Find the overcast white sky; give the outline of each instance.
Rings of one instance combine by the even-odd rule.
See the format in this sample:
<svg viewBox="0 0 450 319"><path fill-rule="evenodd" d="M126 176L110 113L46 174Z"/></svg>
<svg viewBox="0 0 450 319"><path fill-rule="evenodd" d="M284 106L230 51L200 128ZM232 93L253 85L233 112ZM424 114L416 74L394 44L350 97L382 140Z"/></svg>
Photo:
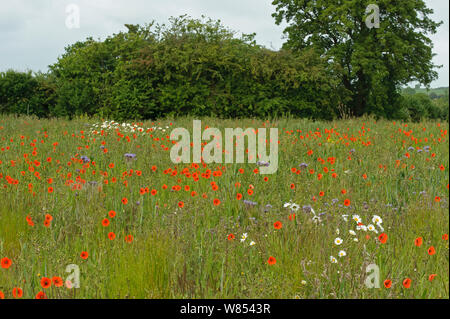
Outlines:
<svg viewBox="0 0 450 319"><path fill-rule="evenodd" d="M234 30L246 33L257 32L257 43L277 49L284 43L282 36L283 26L276 26L271 15L274 11L271 0L155 0L0 0L0 71L12 68L18 70L46 71L49 64L53 64L64 51L64 47L87 37L102 38L125 29L124 24L143 24L155 20L160 23L167 22L168 17L187 14L197 19L203 14L214 19L220 19L224 25ZM434 43L434 51L437 55L434 62L443 66L439 71L439 79L432 83L432 87L449 86L449 0L426 0L427 5L435 10L433 19L445 21L436 34L431 37ZM67 15L66 7L70 4L77 4L80 9L80 28L66 28Z"/></svg>

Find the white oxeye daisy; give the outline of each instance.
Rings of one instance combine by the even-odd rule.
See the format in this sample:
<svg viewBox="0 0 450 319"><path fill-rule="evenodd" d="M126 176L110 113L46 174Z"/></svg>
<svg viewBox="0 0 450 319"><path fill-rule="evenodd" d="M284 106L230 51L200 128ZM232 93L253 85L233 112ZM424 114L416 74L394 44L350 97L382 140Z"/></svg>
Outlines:
<svg viewBox="0 0 450 319"><path fill-rule="evenodd" d="M352 239L356 242L360 241L357 239L359 238L357 238Z"/></svg>
<svg viewBox="0 0 450 319"><path fill-rule="evenodd" d="M343 241L341 238L337 237L334 241L334 242L336 245L340 245L344 242Z"/></svg>
<svg viewBox="0 0 450 319"><path fill-rule="evenodd" d="M247 233L243 233L241 237L241 242L244 242L248 236Z"/></svg>
<svg viewBox="0 0 450 319"><path fill-rule="evenodd" d="M349 230L349 233L354 236L356 235L356 232L352 230Z"/></svg>
<svg viewBox="0 0 450 319"><path fill-rule="evenodd" d="M337 259L333 256L330 256L330 262L333 263L337 263Z"/></svg>
<svg viewBox="0 0 450 319"><path fill-rule="evenodd" d="M286 202L283 206L284 208L289 207L293 204L290 202Z"/></svg>
<svg viewBox="0 0 450 319"><path fill-rule="evenodd" d="M339 251L338 255L340 256L338 257L342 257L346 256L346 252L344 250L340 250L342 251Z"/></svg>
<svg viewBox="0 0 450 319"><path fill-rule="evenodd" d="M254 241L251 241L249 245L252 246L256 244Z"/></svg>
<svg viewBox="0 0 450 319"><path fill-rule="evenodd" d="M368 231L367 230L367 226L363 225L359 225L355 228L358 230Z"/></svg>
<svg viewBox="0 0 450 319"><path fill-rule="evenodd" d="M361 223L362 220L361 219L359 215L353 215L352 218L355 222L360 223Z"/></svg>
<svg viewBox="0 0 450 319"><path fill-rule="evenodd" d="M336 234L339 235L340 231L337 227L336 232Z"/></svg>
<svg viewBox="0 0 450 319"><path fill-rule="evenodd" d="M372 222L376 224L381 224L382 222L382 220L380 216L376 215L374 215L372 219Z"/></svg>
<svg viewBox="0 0 450 319"><path fill-rule="evenodd" d="M375 227L375 226L371 224L370 223L367 227L368 230L373 232L378 233L378 232Z"/></svg>
<svg viewBox="0 0 450 319"><path fill-rule="evenodd" d="M295 212L299 210L298 209L301 207L297 204L293 203L290 207L291 210Z"/></svg>

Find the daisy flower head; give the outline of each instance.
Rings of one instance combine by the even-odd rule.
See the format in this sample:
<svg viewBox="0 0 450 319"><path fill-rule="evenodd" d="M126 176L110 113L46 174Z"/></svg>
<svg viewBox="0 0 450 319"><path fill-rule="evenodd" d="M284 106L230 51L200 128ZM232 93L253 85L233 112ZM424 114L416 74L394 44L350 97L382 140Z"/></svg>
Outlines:
<svg viewBox="0 0 450 319"><path fill-rule="evenodd" d="M356 223L361 223L362 221L362 220L359 215L353 215L352 218Z"/></svg>
<svg viewBox="0 0 450 319"><path fill-rule="evenodd" d="M375 226L371 224L370 223L367 227L368 230L373 232L378 233L378 232L375 227Z"/></svg>
<svg viewBox="0 0 450 319"><path fill-rule="evenodd" d="M372 219L372 222L376 224L381 224L382 222L382 220L380 216L376 215L374 215Z"/></svg>

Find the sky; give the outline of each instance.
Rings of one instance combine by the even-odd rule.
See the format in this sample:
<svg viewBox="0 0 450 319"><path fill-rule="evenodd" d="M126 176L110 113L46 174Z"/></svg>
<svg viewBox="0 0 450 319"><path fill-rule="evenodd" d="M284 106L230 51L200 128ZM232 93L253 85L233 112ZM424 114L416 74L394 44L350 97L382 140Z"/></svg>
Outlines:
<svg viewBox="0 0 450 319"><path fill-rule="evenodd" d="M55 63L66 46L91 36L95 39L103 39L107 36L125 30L124 24L144 24L154 20L159 23L166 23L169 17L187 14L195 18L200 18L202 14L215 19L220 19L223 24L233 30L245 33L256 33L257 43L273 49L279 49L283 42L283 30L285 25L277 26L271 14L276 10L270 0L154 0L0 0L0 71L11 69L22 71L29 70L46 72L49 65ZM432 83L432 87L449 86L449 0L425 0L428 6L434 10L433 19L443 21L436 34L430 36L434 44L434 63L444 67L437 69L440 78ZM76 13L73 8L73 3L79 8L79 25L74 18Z"/></svg>

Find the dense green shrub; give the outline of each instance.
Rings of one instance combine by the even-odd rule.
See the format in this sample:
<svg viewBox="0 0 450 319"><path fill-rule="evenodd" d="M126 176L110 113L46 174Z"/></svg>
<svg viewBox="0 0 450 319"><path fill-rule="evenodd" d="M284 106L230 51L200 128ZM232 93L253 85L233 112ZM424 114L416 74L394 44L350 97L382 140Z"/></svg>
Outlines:
<svg viewBox="0 0 450 319"><path fill-rule="evenodd" d="M36 115L40 117L44 117L49 115L55 104L55 88L53 84L46 75L40 74L34 75L30 72L18 72L11 70L0 73L0 113L12 113L19 114Z"/></svg>
<svg viewBox="0 0 450 319"><path fill-rule="evenodd" d="M95 41L90 38L67 48L65 53L51 68L57 87L57 108L65 114L98 114L115 119L152 118L181 114L191 114L201 116L237 117L272 117L290 114L296 116L327 119L336 118L334 90L336 80L326 72L326 63L311 49L295 55L288 50L272 51L255 44L254 35L243 35L238 39L232 31L223 27L219 21L190 19L183 16L171 19L171 26L149 24L143 27L127 24L128 32L122 32L109 37L104 41Z"/></svg>
<svg viewBox="0 0 450 319"><path fill-rule="evenodd" d="M405 115L397 118L405 119L409 119L413 121L418 122L426 118L433 119L437 119L448 120L448 98L447 100L447 104L440 105L431 99L427 94L421 93L417 93L413 95L407 94L401 97L400 108L400 113ZM405 118L406 113L408 116Z"/></svg>

